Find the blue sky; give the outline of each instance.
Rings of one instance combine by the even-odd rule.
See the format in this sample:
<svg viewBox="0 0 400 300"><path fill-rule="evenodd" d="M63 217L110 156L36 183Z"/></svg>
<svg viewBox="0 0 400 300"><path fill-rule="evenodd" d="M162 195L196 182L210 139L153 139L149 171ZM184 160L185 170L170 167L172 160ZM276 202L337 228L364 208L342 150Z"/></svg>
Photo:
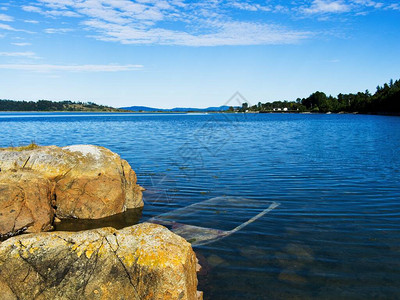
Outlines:
<svg viewBox="0 0 400 300"><path fill-rule="evenodd" d="M142 105L165 108L180 106L202 107L223 105L238 90L251 104L277 100L294 100L298 97L306 97L317 89L336 96L340 92L374 91L377 85L400 77L400 1L345 0L281 1L277 0L257 1L194 1L172 0L159 1L149 0L46 0L20 1L0 0L0 99L31 100L39 99L88 101L115 106Z"/></svg>

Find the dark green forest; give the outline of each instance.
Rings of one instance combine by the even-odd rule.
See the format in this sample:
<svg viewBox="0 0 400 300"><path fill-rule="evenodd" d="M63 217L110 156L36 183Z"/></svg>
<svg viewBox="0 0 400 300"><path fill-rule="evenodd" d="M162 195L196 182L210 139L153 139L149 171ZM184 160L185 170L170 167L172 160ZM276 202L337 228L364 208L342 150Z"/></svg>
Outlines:
<svg viewBox="0 0 400 300"><path fill-rule="evenodd" d="M375 94L371 94L368 90L354 94L340 94L335 97L331 96L319 91L315 92L306 98L297 98L296 101L277 101L264 103L260 102L257 105L251 106L244 102L241 107L234 108L230 107L227 112L241 111L258 112L280 112L284 111L293 112L318 112L322 113L333 112L348 112L369 113L400 114L400 80L391 80L382 86L377 86ZM46 100L28 101L0 100L0 111L97 111L120 112L124 112L128 111L106 106L96 104L92 102L52 101Z"/></svg>
<svg viewBox="0 0 400 300"><path fill-rule="evenodd" d="M106 106L96 104L92 102L83 102L61 101L59 102L46 100L32 101L24 101L4 100L0 100L0 111L111 111L109 112L123 111L121 110Z"/></svg>
<svg viewBox="0 0 400 300"><path fill-rule="evenodd" d="M335 97L326 95L325 93L318 91L312 94L307 98L299 98L295 101L278 101L263 103L259 102L258 105L251 106L249 107L245 102L240 109L240 111L254 111L262 112L283 111L286 107L287 111L306 112L319 112L323 113L332 112L348 112L371 113L400 113L400 80L391 80L382 86L377 86L375 94L371 94L368 90L354 94L340 94Z"/></svg>

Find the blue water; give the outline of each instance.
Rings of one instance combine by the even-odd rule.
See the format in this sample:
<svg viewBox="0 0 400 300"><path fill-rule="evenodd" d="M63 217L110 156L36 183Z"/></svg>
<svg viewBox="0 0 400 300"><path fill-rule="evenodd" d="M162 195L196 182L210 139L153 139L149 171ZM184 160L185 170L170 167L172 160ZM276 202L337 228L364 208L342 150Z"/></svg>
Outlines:
<svg viewBox="0 0 400 300"><path fill-rule="evenodd" d="M215 197L224 196L244 197L264 203L274 201L281 203L279 207L233 235L212 244L194 249L204 265L199 286L207 299L400 299L400 117L356 115L256 114L211 114L205 115L175 114L154 115L132 114L29 114L1 113L0 118L0 147L25 145L33 141L41 145L95 144L110 148L128 161L137 173L139 183L147 189L144 195L145 205L141 221L166 212ZM237 225L233 220L217 214L209 224L223 228ZM240 222L255 215L252 209L237 212ZM209 217L199 212L193 218L206 224Z"/></svg>

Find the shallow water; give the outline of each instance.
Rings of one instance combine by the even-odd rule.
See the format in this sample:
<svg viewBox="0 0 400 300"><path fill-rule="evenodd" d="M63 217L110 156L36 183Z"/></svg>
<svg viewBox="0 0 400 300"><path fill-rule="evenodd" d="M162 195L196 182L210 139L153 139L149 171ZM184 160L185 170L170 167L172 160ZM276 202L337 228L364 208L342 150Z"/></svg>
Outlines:
<svg viewBox="0 0 400 300"><path fill-rule="evenodd" d="M63 219L58 221L54 223L54 230L57 231L74 231L72 232L87 230L95 229L105 227L112 227L118 230L135 224L138 224L141 218L142 214L142 208L137 208L133 209L129 209L125 212L106 217L99 219Z"/></svg>
<svg viewBox="0 0 400 300"><path fill-rule="evenodd" d="M138 176L139 183L147 189L141 221L180 208L212 198L222 196L243 197L262 203L272 201L279 202L280 206L238 232L217 242L194 248L204 264L199 289L205 291L205 299L372 299L400 298L400 117L354 115L248 114L171 115L109 114L25 114L1 113L0 118L0 146L16 146L34 141L41 145L95 144L105 146L118 153L131 164ZM233 228L239 223L254 216L255 211L250 207L237 212L237 219L220 212L210 219L210 214L199 211L190 217L191 222L212 227Z"/></svg>

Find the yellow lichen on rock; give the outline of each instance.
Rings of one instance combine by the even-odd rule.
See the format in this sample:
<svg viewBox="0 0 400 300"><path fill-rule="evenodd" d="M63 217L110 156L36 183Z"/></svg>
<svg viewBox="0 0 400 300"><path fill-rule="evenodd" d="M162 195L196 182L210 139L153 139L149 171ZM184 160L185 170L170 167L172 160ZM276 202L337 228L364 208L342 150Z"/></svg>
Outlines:
<svg viewBox="0 0 400 300"><path fill-rule="evenodd" d="M121 259L123 259L124 265L126 265L128 267L132 267L133 265L134 264L138 262L138 260L136 254L137 253L128 253Z"/></svg>
<svg viewBox="0 0 400 300"><path fill-rule="evenodd" d="M0 286L5 285L10 288L6 292L17 299L138 299L171 299L194 300L198 299L195 255L189 243L160 225L144 223L123 229L118 231L111 228L105 228L74 233L68 232L54 232L25 235L14 237L0 244Z"/></svg>

